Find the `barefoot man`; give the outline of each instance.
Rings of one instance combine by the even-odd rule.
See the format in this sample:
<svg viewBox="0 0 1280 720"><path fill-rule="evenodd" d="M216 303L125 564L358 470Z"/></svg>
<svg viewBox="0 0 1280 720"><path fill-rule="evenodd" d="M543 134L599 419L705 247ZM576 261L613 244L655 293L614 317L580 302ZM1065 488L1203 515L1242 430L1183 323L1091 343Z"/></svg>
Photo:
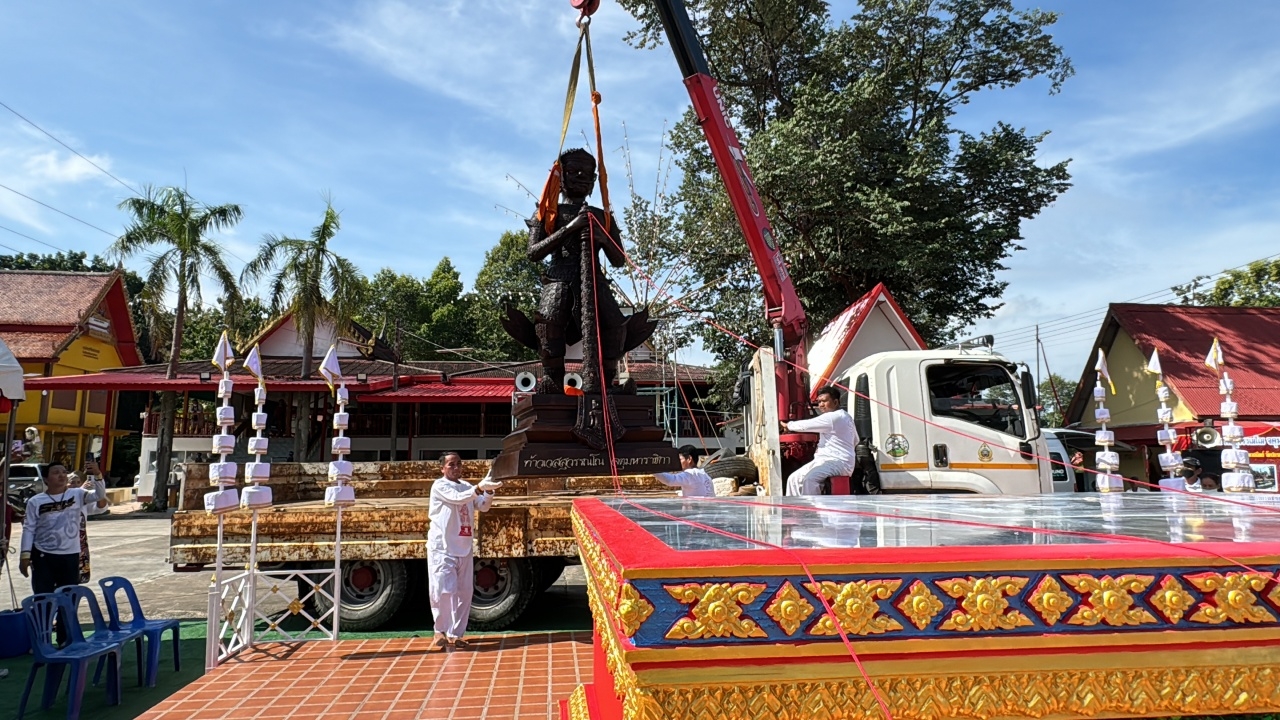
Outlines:
<svg viewBox="0 0 1280 720"><path fill-rule="evenodd" d="M448 452L441 457L443 476L434 482L430 493L428 546L429 591L435 634L428 651L441 651L448 645L458 649L468 646L463 639L466 630L474 586L473 545L475 513L487 510L490 506L494 492L502 483L486 479L474 486L462 479L462 461L457 452Z"/></svg>

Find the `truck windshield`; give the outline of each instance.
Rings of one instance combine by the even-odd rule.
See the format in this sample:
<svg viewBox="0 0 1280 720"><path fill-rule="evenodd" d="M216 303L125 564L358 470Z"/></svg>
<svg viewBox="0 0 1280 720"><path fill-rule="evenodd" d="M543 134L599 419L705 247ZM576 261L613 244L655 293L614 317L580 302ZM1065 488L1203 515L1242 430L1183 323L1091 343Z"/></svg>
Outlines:
<svg viewBox="0 0 1280 720"><path fill-rule="evenodd" d="M944 364L928 367L926 373L932 410L935 416L951 417L1021 438L1026 438L1026 427L1015 380L1004 368L993 364Z"/></svg>
<svg viewBox="0 0 1280 720"><path fill-rule="evenodd" d="M13 465L10 470L9 476L11 479L16 478L29 478L38 477L39 475L37 468L31 466L19 465Z"/></svg>

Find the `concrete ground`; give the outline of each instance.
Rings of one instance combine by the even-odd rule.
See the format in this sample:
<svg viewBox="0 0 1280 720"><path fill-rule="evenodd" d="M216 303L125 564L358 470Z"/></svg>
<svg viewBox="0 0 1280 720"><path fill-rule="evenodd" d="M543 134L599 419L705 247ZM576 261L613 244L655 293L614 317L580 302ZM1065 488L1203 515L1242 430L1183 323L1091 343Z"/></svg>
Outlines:
<svg viewBox="0 0 1280 720"><path fill-rule="evenodd" d="M169 519L167 514L142 512L139 503L127 503L111 507L109 512L90 518L88 525L92 578L88 586L98 592L97 580L111 576L124 576L135 586L148 617L187 619L204 619L207 612L210 571L175 573L167 562ZM569 566L554 587L534 602L522 620L509 630L590 630L590 617L587 609L585 583L582 566ZM18 599L31 594L30 581L17 573L15 552L12 577ZM20 527L14 529L13 546L19 547L21 531ZM2 592L6 597L0 607L9 607L8 592ZM398 627L395 630L413 631L418 628Z"/></svg>

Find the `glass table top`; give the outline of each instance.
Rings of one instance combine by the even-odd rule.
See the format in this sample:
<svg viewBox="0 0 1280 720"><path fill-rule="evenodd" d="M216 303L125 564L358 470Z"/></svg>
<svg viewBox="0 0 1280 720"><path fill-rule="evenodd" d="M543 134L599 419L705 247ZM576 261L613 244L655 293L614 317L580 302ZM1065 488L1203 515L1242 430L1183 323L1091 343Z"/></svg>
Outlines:
<svg viewBox="0 0 1280 720"><path fill-rule="evenodd" d="M1034 496L936 495L855 496L660 499L601 498L603 502L676 551L758 549L764 546L743 538L796 549L1018 545L1052 545L1121 542L1134 538L1176 543L1223 542L1280 542L1280 495L1270 493L1191 496L1169 493L1089 493Z"/></svg>

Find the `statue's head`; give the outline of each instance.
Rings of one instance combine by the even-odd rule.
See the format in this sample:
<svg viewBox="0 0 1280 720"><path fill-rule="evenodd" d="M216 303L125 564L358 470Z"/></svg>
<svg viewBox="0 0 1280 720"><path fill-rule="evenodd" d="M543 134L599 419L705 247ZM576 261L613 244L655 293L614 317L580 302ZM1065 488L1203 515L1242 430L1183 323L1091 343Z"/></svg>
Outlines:
<svg viewBox="0 0 1280 720"><path fill-rule="evenodd" d="M580 148L574 148L566 151L560 155L559 161L562 175L562 194L567 198L584 198L590 194L594 188L596 177L596 162L590 153Z"/></svg>

